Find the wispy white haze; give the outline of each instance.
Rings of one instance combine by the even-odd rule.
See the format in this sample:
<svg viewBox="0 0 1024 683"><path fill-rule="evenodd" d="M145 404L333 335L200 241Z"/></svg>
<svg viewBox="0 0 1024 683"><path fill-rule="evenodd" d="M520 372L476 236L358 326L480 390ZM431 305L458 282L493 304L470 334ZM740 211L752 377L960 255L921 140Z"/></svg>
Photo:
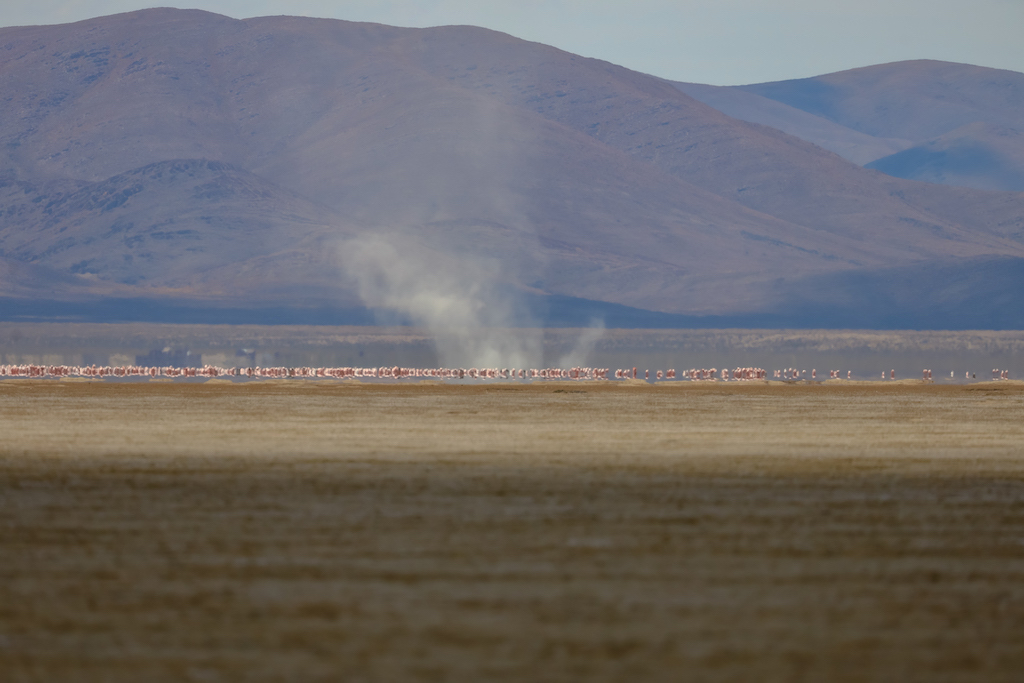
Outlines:
<svg viewBox="0 0 1024 683"><path fill-rule="evenodd" d="M447 367L538 367L543 359L543 334L535 328L514 328L514 324L528 321L528 313L520 296L503 284L501 261L491 258L457 258L428 248L409 235L398 232L382 233L374 231L345 242L339 247L340 261L346 276L354 280L360 295L369 308L398 312L434 333L440 362Z"/></svg>

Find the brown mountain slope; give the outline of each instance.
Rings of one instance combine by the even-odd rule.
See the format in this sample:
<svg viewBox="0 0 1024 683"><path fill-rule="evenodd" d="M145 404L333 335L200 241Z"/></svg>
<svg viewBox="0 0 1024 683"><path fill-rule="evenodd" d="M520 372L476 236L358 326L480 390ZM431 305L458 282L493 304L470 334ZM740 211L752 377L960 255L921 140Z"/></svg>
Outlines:
<svg viewBox="0 0 1024 683"><path fill-rule="evenodd" d="M528 108L659 167L673 175L756 210L817 230L828 231L891 251L894 256L921 257L943 254L965 256L960 247L988 224L927 214L898 196L911 186L867 171L817 147L773 129L737 121L681 93L671 84L603 62L584 59L500 35L492 40L486 31L461 27L438 28L432 40L418 40L409 48L410 60L425 66L436 76L519 107ZM935 234L942 234L960 246L936 244ZM1002 249L998 239L985 248ZM486 41L491 48L485 52L479 44ZM949 191L938 187L932 189L937 194ZM963 229L973 234L965 240ZM1024 215L1019 207L1013 214Z"/></svg>
<svg viewBox="0 0 1024 683"><path fill-rule="evenodd" d="M6 208L6 224L18 223L25 229L0 231L0 247L7 259L39 265L64 273L85 276L84 282L116 284L121 293L164 293L197 296L234 296L234 291L212 288L208 284L215 270L257 259L289 254L298 245L326 237L339 238L346 233L333 212L244 171L216 161L176 160L151 164L96 183L50 183L10 182L0 187L0 195ZM308 286L337 281L337 268L332 262L320 260L319 265L302 273ZM237 278L230 288L266 293L267 278L251 276L248 280Z"/></svg>
<svg viewBox="0 0 1024 683"><path fill-rule="evenodd" d="M237 21L199 11L149 10L68 25L0 30L0 90L7 115L0 119L4 189L0 257L127 288L139 297L165 293L224 301L354 301L347 241L363 228L418 246L414 258L430 261L436 253L497 260L494 276L512 290L577 297L675 313L699 314L785 311L794 281L849 270L873 272L907 263L997 256L1024 257L1024 243L1014 226L1024 214L1024 197L1007 194L978 213L986 195L963 191L951 201L945 188L888 178L778 131L729 118L661 80L483 29L452 27L422 30L284 17Z"/></svg>

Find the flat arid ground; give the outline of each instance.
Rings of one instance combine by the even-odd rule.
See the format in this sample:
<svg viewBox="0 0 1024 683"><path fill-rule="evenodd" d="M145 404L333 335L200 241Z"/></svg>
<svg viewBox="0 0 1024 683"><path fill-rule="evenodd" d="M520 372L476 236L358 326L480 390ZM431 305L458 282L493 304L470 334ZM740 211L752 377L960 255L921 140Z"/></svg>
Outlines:
<svg viewBox="0 0 1024 683"><path fill-rule="evenodd" d="M295 381L234 384L0 381L0 679L7 681L1019 681L1024 667L1024 384L1009 381L944 387L908 382L865 384L678 384L390 385Z"/></svg>

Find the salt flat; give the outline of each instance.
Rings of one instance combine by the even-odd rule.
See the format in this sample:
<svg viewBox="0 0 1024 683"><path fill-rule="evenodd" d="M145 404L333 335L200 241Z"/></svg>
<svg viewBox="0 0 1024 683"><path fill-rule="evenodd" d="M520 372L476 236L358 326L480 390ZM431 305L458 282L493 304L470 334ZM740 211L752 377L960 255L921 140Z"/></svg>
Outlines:
<svg viewBox="0 0 1024 683"><path fill-rule="evenodd" d="M0 386L0 666L11 681L62 680L596 680L1016 680L1024 665L1024 385L1008 381L945 387L918 383L692 384L378 385L303 381L199 384L4 381Z"/></svg>

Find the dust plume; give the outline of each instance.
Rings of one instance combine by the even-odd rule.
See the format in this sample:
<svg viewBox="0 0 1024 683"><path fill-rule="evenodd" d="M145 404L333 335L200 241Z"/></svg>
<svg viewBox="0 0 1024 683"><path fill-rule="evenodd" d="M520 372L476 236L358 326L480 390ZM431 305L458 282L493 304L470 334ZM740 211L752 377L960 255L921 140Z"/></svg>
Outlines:
<svg viewBox="0 0 1024 683"><path fill-rule="evenodd" d="M397 313L432 331L441 363L447 367L542 367L544 363L543 315L534 315L531 304L539 302L546 277L547 251L526 208L532 205L538 166L546 159L539 145L535 119L513 111L486 95L464 94L448 103L448 114L437 120L438 134L409 141L387 167L394 186L403 187L399 196L367 193L380 198L380 204L364 206L367 225L376 226L340 245L340 263L366 307ZM579 365L593 344L590 332L570 355Z"/></svg>
<svg viewBox="0 0 1024 683"><path fill-rule="evenodd" d="M604 319L592 318L588 327L584 329L576 340L572 350L560 357L556 367L568 368L587 365L587 360L594 348L605 334Z"/></svg>
<svg viewBox="0 0 1024 683"><path fill-rule="evenodd" d="M503 281L501 263L496 259L474 255L442 253L422 245L407 234L368 234L343 242L340 252L342 266L355 285L360 296L368 307L396 312L429 329L433 334L441 364L451 367L535 367L541 365L543 340L524 302L511 285Z"/></svg>

